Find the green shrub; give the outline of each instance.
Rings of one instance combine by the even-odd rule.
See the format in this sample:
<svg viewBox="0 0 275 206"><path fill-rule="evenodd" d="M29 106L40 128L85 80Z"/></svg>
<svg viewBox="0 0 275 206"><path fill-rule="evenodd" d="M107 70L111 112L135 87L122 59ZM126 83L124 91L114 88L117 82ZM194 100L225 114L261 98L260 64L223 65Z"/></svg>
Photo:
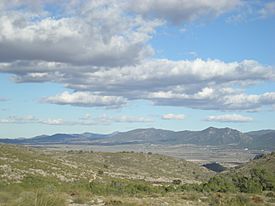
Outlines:
<svg viewBox="0 0 275 206"><path fill-rule="evenodd" d="M102 182L98 180L94 181L90 183L90 191L95 194L102 195L119 195L119 196L123 195L134 196L138 194L147 194L160 193L164 189L160 187L155 187L151 185L151 184L144 181L133 180L119 179L112 179L111 181L107 182Z"/></svg>
<svg viewBox="0 0 275 206"><path fill-rule="evenodd" d="M171 182L175 185L180 185L182 181L179 179L175 179Z"/></svg>
<svg viewBox="0 0 275 206"><path fill-rule="evenodd" d="M221 192L236 192L236 187L233 182L232 182L230 178L223 177L219 176L215 176L209 180L208 183L204 184L203 187L203 191L210 192L208 191Z"/></svg>
<svg viewBox="0 0 275 206"><path fill-rule="evenodd" d="M275 179L274 175L270 172L268 172L263 169L255 168L250 170L248 175L246 176L236 174L226 175L220 175L212 177L208 182L203 184L202 189L202 191L209 192L238 192L238 191L246 193L259 193L263 191L271 191L275 189ZM199 192L199 187L194 188L190 187L185 187L185 189L194 189Z"/></svg>

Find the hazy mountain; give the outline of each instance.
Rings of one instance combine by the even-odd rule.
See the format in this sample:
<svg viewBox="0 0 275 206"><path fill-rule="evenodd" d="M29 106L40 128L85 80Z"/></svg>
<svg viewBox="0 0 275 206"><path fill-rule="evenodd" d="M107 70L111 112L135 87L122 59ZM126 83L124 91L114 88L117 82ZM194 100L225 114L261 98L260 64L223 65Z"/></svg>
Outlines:
<svg viewBox="0 0 275 206"><path fill-rule="evenodd" d="M105 138L107 139L97 141L98 143L115 144L123 144L127 143L131 144L136 143L145 143L158 144L166 141L174 137L176 132L168 130L157 129L151 128L147 128L149 129L139 129L133 130L126 132L119 132L114 134L109 138Z"/></svg>
<svg viewBox="0 0 275 206"><path fill-rule="evenodd" d="M254 131L251 136L251 133L243 133L237 130L229 128L218 128L210 127L201 131L182 131L176 132L168 130L155 129L151 128L147 129L139 129L126 132L122 132L112 136L112 138L108 138L102 139L98 142L110 143L114 144L129 143L139 143L162 144L185 144L208 145L220 146L223 145L232 145L244 147L263 148L275 149L275 130Z"/></svg>
<svg viewBox="0 0 275 206"><path fill-rule="evenodd" d="M234 129L228 128L218 128L210 127L201 131L180 131L176 132L174 131L150 128L144 129L137 129L125 132L117 132L110 134L97 134L93 133L73 134L64 134L44 135L26 139L0 139L0 142L14 144L84 144L107 145L134 144L157 144L166 145L189 144L203 145L224 146L233 146L254 148L263 149L267 148L270 149L275 149L275 130L263 130L244 133Z"/></svg>
<svg viewBox="0 0 275 206"><path fill-rule="evenodd" d="M167 130L155 129L151 128L147 129L139 129L126 132L122 132L115 135L111 138L103 139L104 143L120 144L123 143L140 143L163 144L186 144L209 145L226 145L230 144L235 145L245 145L251 142L252 138L236 130L228 128L224 128L220 129L212 127L206 129L201 131L182 131L176 132Z"/></svg>
<svg viewBox="0 0 275 206"><path fill-rule="evenodd" d="M244 134L237 130L229 128L218 128L210 127L206 129L198 132L189 137L188 142L193 144L206 145L245 145L251 142L252 138L247 135Z"/></svg>
<svg viewBox="0 0 275 206"><path fill-rule="evenodd" d="M266 129L266 130L251 131L246 133L245 134L252 137L255 137L263 135L270 133L275 132L275 130Z"/></svg>
<svg viewBox="0 0 275 206"><path fill-rule="evenodd" d="M253 136L253 141L251 145L251 146L256 148L258 147L269 148L274 149L275 147L275 131L273 131L275 130L271 131L267 133L265 133L262 135Z"/></svg>
<svg viewBox="0 0 275 206"><path fill-rule="evenodd" d="M42 135L31 138L19 139L0 139L0 142L4 143L15 144L83 144L88 143L92 141L100 139L109 136L104 134L88 133L84 133L82 134L62 134L46 135Z"/></svg>

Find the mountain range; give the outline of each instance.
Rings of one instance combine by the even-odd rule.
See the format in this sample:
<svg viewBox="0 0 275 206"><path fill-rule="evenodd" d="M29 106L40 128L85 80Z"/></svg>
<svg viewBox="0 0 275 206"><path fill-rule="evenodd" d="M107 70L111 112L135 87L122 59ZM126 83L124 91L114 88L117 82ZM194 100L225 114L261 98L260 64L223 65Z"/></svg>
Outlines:
<svg viewBox="0 0 275 206"><path fill-rule="evenodd" d="M141 144L173 145L182 144L208 145L217 146L233 146L247 148L268 149L275 150L275 130L262 130L243 133L237 130L229 128L218 128L210 127L200 131L192 131L188 130L182 131L174 131L151 128L130 130L126 132L118 132L110 134L83 133L81 134L65 134L43 135L31 138L11 139L0 139L0 142L4 143L15 144L41 145L48 144L80 144L103 145Z"/></svg>

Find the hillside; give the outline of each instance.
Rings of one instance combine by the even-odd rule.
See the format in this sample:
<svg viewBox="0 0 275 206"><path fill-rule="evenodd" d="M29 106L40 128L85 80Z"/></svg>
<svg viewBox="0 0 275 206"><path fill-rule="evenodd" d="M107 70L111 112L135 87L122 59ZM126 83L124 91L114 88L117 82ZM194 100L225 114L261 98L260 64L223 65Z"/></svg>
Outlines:
<svg viewBox="0 0 275 206"><path fill-rule="evenodd" d="M275 131L273 130L264 130L262 131L250 133L249 134L253 139L253 140L250 145L250 147L255 148L274 148L275 144Z"/></svg>
<svg viewBox="0 0 275 206"><path fill-rule="evenodd" d="M226 192L235 192L256 193L260 193L264 191L275 191L275 153L259 156L253 160L247 163L237 167L223 172L213 177L206 183L201 186L201 190L205 191Z"/></svg>
<svg viewBox="0 0 275 206"><path fill-rule="evenodd" d="M240 175L247 176L251 170L255 169L260 170L264 170L272 174L274 178L274 184L275 182L275 153L273 152L270 154L261 155L260 157L259 157L243 165L242 165L234 170L232 170L236 173ZM231 171L225 172L228 173L233 172ZM274 185L275 187L275 184Z"/></svg>
<svg viewBox="0 0 275 206"><path fill-rule="evenodd" d="M256 167L267 170L274 174L274 155L266 155L259 159L251 162L237 169L232 169L217 176L208 170L193 163L156 154L146 153L122 152L115 153L84 151L51 151L38 149L29 148L31 147L0 144L0 206L89 206L118 205L130 206L153 205L206 205L248 205L260 199L261 202L256 205L264 205L273 201L272 197L268 197L260 193L256 196L253 194L245 194L231 193L217 194L214 187L210 186L217 177L219 181L223 177L227 180L232 176L238 177L245 176L252 169Z"/></svg>
<svg viewBox="0 0 275 206"><path fill-rule="evenodd" d="M154 182L171 182L175 179L180 179L184 182L200 182L207 179L212 173L196 164L180 159L176 159L156 154L151 154L128 152L111 153L83 151L69 151L65 152L59 151L53 152L43 151L20 146L0 145L0 171L1 177L7 181L17 182L22 180L29 175L37 175L55 178L67 182L82 180L90 180L98 171L102 171L105 176L128 178L129 179L139 179Z"/></svg>
<svg viewBox="0 0 275 206"><path fill-rule="evenodd" d="M175 181L185 183L199 183L208 179L215 174L193 163L160 155L154 154L127 152L109 153L86 151L51 151L29 148L30 147L0 144L0 206L62 206L115 205L158 205L165 200L162 193L167 193L166 187ZM174 201L177 196L168 196L165 201ZM150 199L148 195L155 195L155 200Z"/></svg>

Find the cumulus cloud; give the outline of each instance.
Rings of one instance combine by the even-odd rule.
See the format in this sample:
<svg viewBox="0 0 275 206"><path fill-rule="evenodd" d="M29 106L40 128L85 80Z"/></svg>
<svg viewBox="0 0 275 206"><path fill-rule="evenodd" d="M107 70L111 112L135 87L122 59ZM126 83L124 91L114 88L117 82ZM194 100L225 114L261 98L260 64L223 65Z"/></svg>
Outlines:
<svg viewBox="0 0 275 206"><path fill-rule="evenodd" d="M250 116L245 116L237 114L224 114L226 115L222 115L210 116L206 118L206 121L217 122L226 122L237 123L241 123L253 121L253 118L249 117Z"/></svg>
<svg viewBox="0 0 275 206"><path fill-rule="evenodd" d="M10 0L11 1L3 0L0 4L0 62L27 61L40 61L68 63L74 65L89 65L91 70L95 66L104 66L111 67L116 66L133 65L151 56L155 52L148 43L157 27L163 24L163 20L175 22L184 22L207 16L216 16L232 9L240 4L240 0L234 0L230 1L224 0L218 1L210 0L204 1L198 0L194 1L180 0L167 1L161 0L134 0L123 1L118 0L84 1L79 0L59 1L47 0L43 1L28 0L24 1ZM153 14L154 18L150 19L141 17L149 14ZM55 13L51 7L59 11Z"/></svg>
<svg viewBox="0 0 275 206"><path fill-rule="evenodd" d="M209 88L205 88L200 92L190 95L182 93L165 92L151 93L149 99L158 105L178 106L182 106L196 109L215 110L219 110L223 111L230 110L245 110L250 111L252 110L257 111L256 109L260 108L263 106L272 106L275 102L274 98L275 92L270 92L258 95L250 95L236 91L231 88L223 89L215 88L217 89Z"/></svg>
<svg viewBox="0 0 275 206"><path fill-rule="evenodd" d="M28 1L24 3L20 1L13 1L9 5L14 5L14 9L4 8L0 14L0 49L0 62L10 62L18 60L25 60L30 61L39 60L95 66L122 66L136 63L145 58L152 55L153 50L147 43L153 33L155 28L161 24L158 20L146 21L137 16L132 17L127 15L118 1L86 1L80 5L79 9L75 8L75 12L72 14L63 13L62 17L56 17L47 10L34 14L29 10L17 8L23 8L33 6L35 1ZM44 9L44 5L41 0L37 5Z"/></svg>
<svg viewBox="0 0 275 206"><path fill-rule="evenodd" d="M129 7L134 11L141 14L146 16L160 18L177 24L179 23L191 21L204 17L211 16L209 17L217 16L223 13L227 12L242 4L240 0L230 0L232 1L224 0L217 1L213 0L209 0L205 1L199 0L195 0L191 1L187 0L172 0L168 1L164 0L135 0L130 2Z"/></svg>
<svg viewBox="0 0 275 206"><path fill-rule="evenodd" d="M44 98L44 102L56 104L68 104L78 106L94 106L117 107L125 105L129 101L140 99L147 100L159 105L182 106L199 109L238 110L253 110L266 105L271 105L275 103L273 92L254 95L245 93L245 88L252 84L256 84L263 81L268 82L274 81L275 77L274 69L272 67L263 65L253 60L246 60L239 62L225 62L218 60L204 60L200 59L190 60L174 61L163 59L156 60L144 61L138 65L109 68L99 68L91 70L86 66L69 66L65 63L61 63L38 61L32 63L19 61L11 63L0 63L0 72L10 72L15 74L14 80L17 82L40 82L49 81L64 84L67 88L74 89L73 93L66 92L50 97Z"/></svg>
<svg viewBox="0 0 275 206"><path fill-rule="evenodd" d="M89 66L73 66L63 63L39 61L30 62L22 61L18 61L11 63L0 63L0 72L12 73L16 75L15 80L19 82L42 81L53 81L61 83L67 83L69 87L76 89L97 90L96 84L99 88L104 83L111 83L113 89L127 84L132 87L142 87L142 85L149 86L161 87L166 84L172 85L183 84L191 84L195 82L204 83L212 82L217 84L220 83L235 82L239 83L243 82L247 83L262 80L269 80L274 79L275 74L271 67L265 66L253 60L246 60L239 62L231 62L227 63L220 60L208 60L196 59L191 61L189 60L173 61L165 59L154 59L156 60L144 61L139 64L129 66L109 68L103 67L95 67L91 69ZM161 81L165 79L169 81Z"/></svg>
<svg viewBox="0 0 275 206"><path fill-rule="evenodd" d="M66 105L82 106L87 107L103 107L101 106L108 107L119 107L125 104L126 104L126 99L122 97L114 96L104 96L96 95L92 93L88 92L76 92L72 93L66 92L64 92L60 94L55 96L45 98L41 101L48 103Z"/></svg>
<svg viewBox="0 0 275 206"><path fill-rule="evenodd" d="M208 109L229 110L245 110L251 112L255 112L260 111L259 109L264 106L271 106L274 104L275 100L274 98L275 92L268 92L261 94L244 94L246 93L236 91L227 93L227 91L216 89L212 96L210 98L202 99L206 102L205 108ZM194 108L199 108L199 106L197 107L195 106ZM199 103L203 103L201 102L196 102Z"/></svg>
<svg viewBox="0 0 275 206"><path fill-rule="evenodd" d="M161 119L162 118L164 120L181 120L185 119L185 115L181 114L174 114L168 113L170 114L166 114L162 115Z"/></svg>
<svg viewBox="0 0 275 206"><path fill-rule="evenodd" d="M170 86L181 85L203 84L204 86L211 83L213 85L227 83L247 84L255 81L268 80L274 79L274 72L271 67L262 65L255 61L247 60L240 62L231 62L227 63L219 60L206 60L196 59L192 61L187 60L179 61L157 60L145 61L134 66L116 67L111 69L103 68L91 71L84 67L70 67L70 69L64 64L37 62L30 65L23 62L18 62L10 64L6 63L0 64L0 71L14 73L16 76L16 80L20 82L39 81L53 81L66 84L67 87L78 90L100 91L104 84L110 90L122 90L127 87L132 90L146 88L150 90L156 90Z"/></svg>
<svg viewBox="0 0 275 206"><path fill-rule="evenodd" d="M211 82L215 84L232 82L241 83L244 81L249 82L274 78L274 73L271 69L251 60L247 60L240 62L232 62L228 63L218 60L208 60L196 59L192 61L187 60L179 61L172 61L164 59L160 60L145 61L141 64L121 68L103 69L96 71L97 72L82 74L86 77L85 82L87 85L86 89L98 89L95 85L102 85L103 82L111 85L110 89L115 88L124 87L126 83L131 89L146 87L152 89L156 89L168 86L179 85L183 84L188 85L196 83L199 84L206 84ZM79 89L78 85L73 83L72 81L71 88Z"/></svg>

